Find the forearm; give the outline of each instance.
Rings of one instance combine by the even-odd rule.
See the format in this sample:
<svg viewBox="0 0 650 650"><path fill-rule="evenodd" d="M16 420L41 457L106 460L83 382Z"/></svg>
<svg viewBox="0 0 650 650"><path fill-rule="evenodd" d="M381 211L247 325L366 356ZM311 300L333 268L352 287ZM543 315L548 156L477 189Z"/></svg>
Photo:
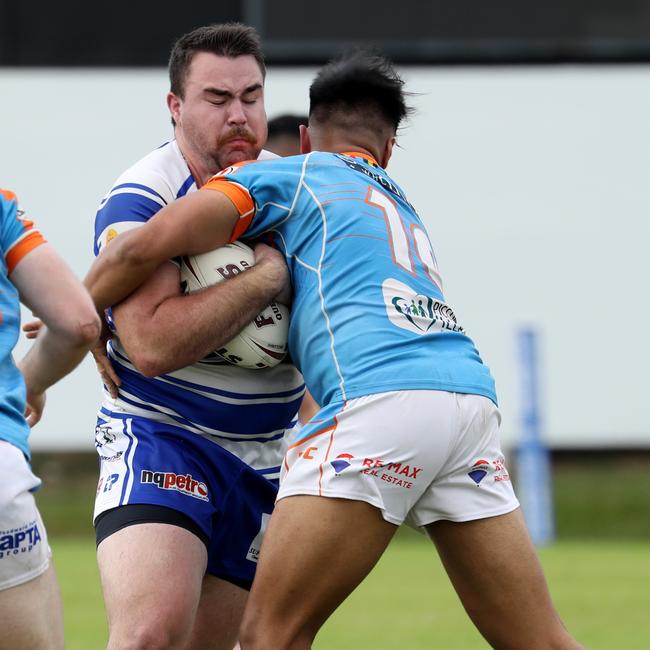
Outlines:
<svg viewBox="0 0 650 650"><path fill-rule="evenodd" d="M122 234L109 244L96 259L84 280L98 311L119 303L154 274L163 262L183 254L197 254L218 248L228 242L239 214L230 199L219 192L208 191L193 193L176 201L162 209L142 227Z"/></svg>
<svg viewBox="0 0 650 650"><path fill-rule="evenodd" d="M146 278L152 275L157 267L167 258L147 258L139 256L136 239L139 235L139 229L121 234L111 246L106 246L90 268L83 282L89 293L99 313L121 301L134 291L142 282Z"/></svg>
<svg viewBox="0 0 650 650"><path fill-rule="evenodd" d="M99 332L99 320L86 323L81 323L75 332L58 332L51 330L44 326L38 336L34 344L18 365L24 377L28 393L40 393L44 391L75 368L80 362L97 339Z"/></svg>
<svg viewBox="0 0 650 650"><path fill-rule="evenodd" d="M123 329L119 321L119 313L116 322L121 341L131 360L142 373L148 376L155 376L185 367L200 360L229 341L262 311L277 295L280 287L277 274L270 273L268 264L262 263L231 279L190 295L177 295L168 297L155 306L148 315L144 315L139 319L130 318Z"/></svg>

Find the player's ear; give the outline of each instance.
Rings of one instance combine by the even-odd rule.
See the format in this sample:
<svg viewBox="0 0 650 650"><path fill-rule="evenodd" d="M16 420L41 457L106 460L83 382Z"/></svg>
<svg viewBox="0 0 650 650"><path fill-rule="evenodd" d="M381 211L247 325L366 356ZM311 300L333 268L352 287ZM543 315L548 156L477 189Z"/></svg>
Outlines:
<svg viewBox="0 0 650 650"><path fill-rule="evenodd" d="M180 120L180 113L181 99L177 95L170 91L167 95L167 102L168 108L174 124L178 124Z"/></svg>
<svg viewBox="0 0 650 650"><path fill-rule="evenodd" d="M299 125L300 143L300 153L303 154L310 153L312 150L310 137L308 127L304 125Z"/></svg>
<svg viewBox="0 0 650 650"><path fill-rule="evenodd" d="M384 146L384 149L380 161L378 161L383 168L386 168L390 159L392 155L393 148L396 142L395 136L390 136L392 137L388 138Z"/></svg>

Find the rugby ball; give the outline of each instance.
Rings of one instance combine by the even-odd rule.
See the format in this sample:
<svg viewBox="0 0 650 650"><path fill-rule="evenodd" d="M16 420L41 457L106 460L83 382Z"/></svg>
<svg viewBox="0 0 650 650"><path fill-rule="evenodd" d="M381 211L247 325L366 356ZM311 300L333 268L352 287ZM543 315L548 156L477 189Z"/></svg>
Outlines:
<svg viewBox="0 0 650 650"><path fill-rule="evenodd" d="M204 362L227 362L243 368L266 368L275 366L283 360L286 355L288 347L287 340L289 321L289 309L280 303L273 302L266 308L233 339L204 359ZM255 255L251 248L241 242L234 242L212 251L197 255L182 257L180 266L181 286L184 293L190 293L221 282L247 270L255 264Z"/></svg>

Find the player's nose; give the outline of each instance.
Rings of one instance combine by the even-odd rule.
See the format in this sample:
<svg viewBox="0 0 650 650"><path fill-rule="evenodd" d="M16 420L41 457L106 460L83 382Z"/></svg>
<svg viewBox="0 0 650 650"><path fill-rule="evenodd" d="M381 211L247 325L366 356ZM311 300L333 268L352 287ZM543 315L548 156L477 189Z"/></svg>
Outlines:
<svg viewBox="0 0 650 650"><path fill-rule="evenodd" d="M235 100L230 103L229 107L228 118L229 123L234 124L245 124L247 120L243 105L240 100Z"/></svg>

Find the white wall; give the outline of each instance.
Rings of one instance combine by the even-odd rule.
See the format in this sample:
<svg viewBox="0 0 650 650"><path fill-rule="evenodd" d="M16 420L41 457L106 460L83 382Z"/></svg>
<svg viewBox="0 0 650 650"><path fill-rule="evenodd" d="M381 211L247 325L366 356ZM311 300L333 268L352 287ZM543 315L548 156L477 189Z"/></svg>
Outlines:
<svg viewBox="0 0 650 650"><path fill-rule="evenodd" d="M506 440L512 443L518 430L518 392L515 332L524 323L541 329L544 428L552 445L650 445L650 412L645 403L650 386L650 352L644 338L650 323L648 300L650 224L650 67L554 67L550 68L441 69L411 68L403 71L418 111L402 134L390 170L428 225L445 281L446 295L496 376L504 418L503 429ZM124 168L171 135L164 99L168 84L164 70L128 71L0 70L0 185L13 189L50 240L82 276L91 260L92 224L97 202ZM91 360L78 371L50 392L47 415L32 436L33 447L91 447L98 390ZM281 68L268 72L267 113L306 111L307 89L314 70Z"/></svg>

